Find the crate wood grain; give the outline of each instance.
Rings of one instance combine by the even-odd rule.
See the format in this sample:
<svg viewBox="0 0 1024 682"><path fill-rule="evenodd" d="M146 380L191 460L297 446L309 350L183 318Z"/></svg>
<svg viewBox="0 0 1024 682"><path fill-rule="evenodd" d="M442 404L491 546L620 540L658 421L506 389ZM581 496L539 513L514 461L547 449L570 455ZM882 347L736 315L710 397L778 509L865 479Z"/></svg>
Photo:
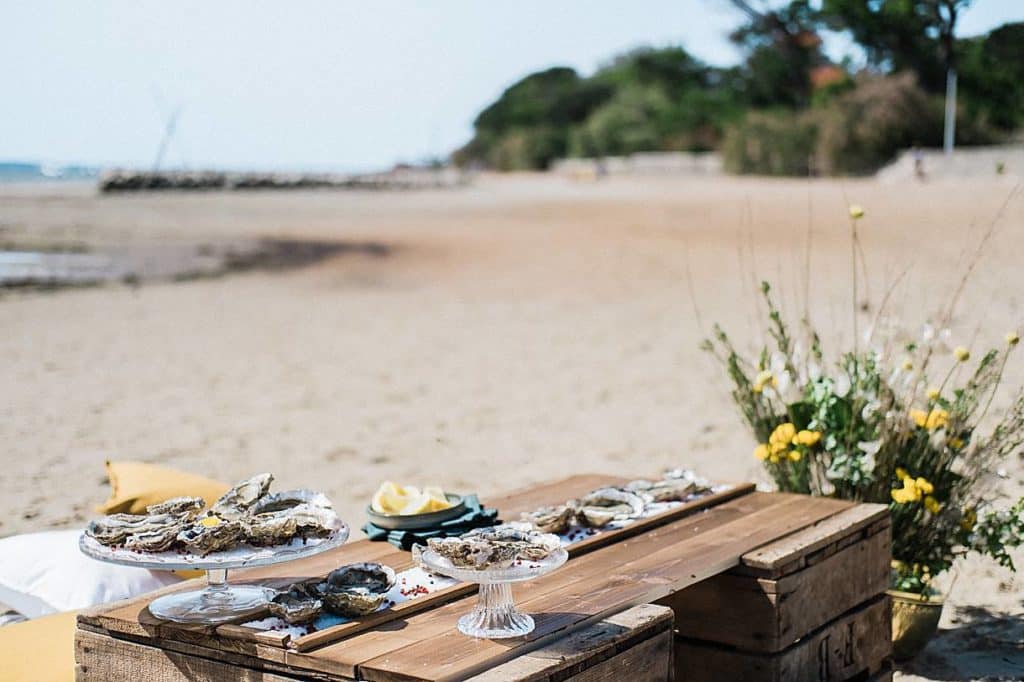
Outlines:
<svg viewBox="0 0 1024 682"><path fill-rule="evenodd" d="M771 653L780 651L829 621L884 592L888 585L891 555L891 528L887 508L883 505L862 504L846 510L813 526L744 555L740 566L669 596L659 602L675 609L677 632L683 636L722 644L753 652Z"/></svg>
<svg viewBox="0 0 1024 682"><path fill-rule="evenodd" d="M891 679L890 663L891 645L891 614L889 598L883 594L805 637L798 643L778 654L762 654L731 649L720 645L677 636L675 652L676 678L693 682L730 680L765 682L845 682L854 680Z"/></svg>
<svg viewBox="0 0 1024 682"><path fill-rule="evenodd" d="M599 682L628 679L634 682L662 682L672 676L673 628L672 609L651 605L641 605L605 619L587 628L474 678L474 682ZM131 680L139 682L195 682L199 681L236 682L294 682L297 678L290 675L245 667L230 659L213 660L188 652L171 651L141 643L117 639L86 631L76 639L77 681L86 682L97 680ZM302 679L338 679L304 671Z"/></svg>

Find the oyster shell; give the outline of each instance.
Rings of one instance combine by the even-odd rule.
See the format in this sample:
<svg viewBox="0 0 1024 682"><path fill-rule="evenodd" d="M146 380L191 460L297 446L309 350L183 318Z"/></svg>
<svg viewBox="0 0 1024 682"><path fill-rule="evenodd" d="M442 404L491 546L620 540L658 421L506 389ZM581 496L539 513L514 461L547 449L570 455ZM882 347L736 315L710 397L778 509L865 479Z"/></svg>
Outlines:
<svg viewBox="0 0 1024 682"><path fill-rule="evenodd" d="M387 594L397 581L397 576L391 568L378 563L369 562L353 564L341 567L331 572L326 579L314 586L314 592L322 601L326 609L339 615L351 617L369 614L377 610L385 600Z"/></svg>
<svg viewBox="0 0 1024 682"><path fill-rule="evenodd" d="M291 586L286 590L278 592L268 603L267 607L271 614L281 618L291 624L297 624L309 622L319 616L323 608L323 603L313 592L313 584L306 582L301 582Z"/></svg>
<svg viewBox="0 0 1024 682"><path fill-rule="evenodd" d="M259 498L248 511L254 514L262 514L282 511L304 504L328 509L333 508L331 501L322 493L306 489L296 489L274 493L269 493Z"/></svg>
<svg viewBox="0 0 1024 682"><path fill-rule="evenodd" d="M262 546L286 543L297 535L304 537L322 537L328 535L338 527L338 516L330 507L315 506L307 503L302 503L295 506L271 512L246 515L240 519L246 540L252 544Z"/></svg>
<svg viewBox="0 0 1024 682"><path fill-rule="evenodd" d="M256 475L237 484L229 490L211 506L210 512L223 519L237 519L244 515L258 500L266 494L273 479L273 475L268 472Z"/></svg>
<svg viewBox="0 0 1024 682"><path fill-rule="evenodd" d="M148 520L144 527L134 532L126 538L124 545L127 549L144 552L161 552L169 550L176 541L179 533L188 525L191 514L183 513L175 516L166 515L164 519L160 521Z"/></svg>
<svg viewBox="0 0 1024 682"><path fill-rule="evenodd" d="M616 488L601 488L591 492L579 500L577 504L577 519L584 525L599 528L617 520L625 520L638 517L643 514L645 503L642 497L633 492Z"/></svg>
<svg viewBox="0 0 1024 682"><path fill-rule="evenodd" d="M146 508L147 514L152 515L170 514L175 515L183 514L188 515L194 515L201 511L205 506L205 501L200 497L176 497L157 504L151 505Z"/></svg>
<svg viewBox="0 0 1024 682"><path fill-rule="evenodd" d="M540 561L562 546L558 536L536 531L528 523L511 523L492 527L471 530L459 537L428 539L428 547L452 562L455 566L473 568L477 570L509 567L518 559Z"/></svg>
<svg viewBox="0 0 1024 682"><path fill-rule="evenodd" d="M524 512L521 517L523 521L531 524L533 528L541 532L559 534L563 533L570 527L575 515L575 509L567 504L540 508L531 512Z"/></svg>
<svg viewBox="0 0 1024 682"><path fill-rule="evenodd" d="M176 540L191 552L204 556L211 553L233 547L243 537L243 531L240 521L232 519L226 519L211 515L202 518L188 525L178 533ZM216 523L209 525L209 519L217 519Z"/></svg>
<svg viewBox="0 0 1024 682"><path fill-rule="evenodd" d="M637 480L626 485L624 489L639 495L647 502L658 502L681 501L699 490L695 481L683 479L666 479L659 481Z"/></svg>
<svg viewBox="0 0 1024 682"><path fill-rule="evenodd" d="M124 545L134 536L141 534L151 534L160 532L170 527L174 527L180 530L184 525L186 515L172 515L168 514L148 515L114 514L95 519L89 523L85 531L88 536L92 537L101 544L108 546L117 546Z"/></svg>

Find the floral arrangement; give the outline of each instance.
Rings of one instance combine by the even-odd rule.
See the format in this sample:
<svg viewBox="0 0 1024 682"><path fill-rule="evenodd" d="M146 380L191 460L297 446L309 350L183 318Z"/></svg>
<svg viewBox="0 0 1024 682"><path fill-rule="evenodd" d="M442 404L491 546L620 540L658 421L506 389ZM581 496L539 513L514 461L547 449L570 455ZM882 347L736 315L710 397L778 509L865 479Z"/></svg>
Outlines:
<svg viewBox="0 0 1024 682"><path fill-rule="evenodd" d="M753 450L780 490L889 504L893 523L893 588L926 596L935 594L931 579L966 553L981 552L1014 569L1008 550L1024 541L1024 499L1008 509L998 510L990 475L1024 443L1024 391L1019 392L1009 409L985 435L978 432L1001 380L1007 359L1019 342L1017 333L1007 333L1003 348L990 350L974 362L968 348L945 349L939 335L927 327L924 342L895 338L880 347L853 350L827 360L819 336L805 320L796 335L774 302L767 282L761 288L767 305L770 340L753 360L742 356L719 325L702 346L722 363L732 383L732 398L759 444Z"/></svg>

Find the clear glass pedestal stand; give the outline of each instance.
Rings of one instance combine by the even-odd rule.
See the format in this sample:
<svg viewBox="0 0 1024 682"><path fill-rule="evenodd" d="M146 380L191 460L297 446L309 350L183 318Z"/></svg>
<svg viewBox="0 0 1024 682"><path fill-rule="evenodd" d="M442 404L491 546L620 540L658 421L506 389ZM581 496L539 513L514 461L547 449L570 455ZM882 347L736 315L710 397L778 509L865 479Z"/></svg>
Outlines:
<svg viewBox="0 0 1024 682"><path fill-rule="evenodd" d="M157 618L174 622L212 624L223 623L262 609L275 594L274 590L259 585L243 584L228 584L227 579L228 570L264 566L309 557L338 547L345 543L349 535L349 527L339 519L333 528L331 535L321 538L296 538L285 544L266 547L256 547L243 544L227 550L203 556L173 551L154 553L135 552L122 547L105 546L83 533L79 542L80 550L89 557L104 562L153 570L201 570L206 572L207 583L204 589L172 592L154 599L148 606L150 613Z"/></svg>
<svg viewBox="0 0 1024 682"><path fill-rule="evenodd" d="M459 631L466 635L479 638L496 639L525 636L535 629L534 619L516 608L512 593L512 583L531 580L554 570L566 562L568 555L565 549L559 549L544 559L537 561L522 561L508 568L478 570L453 566L450 561L428 549L413 554L424 569L462 581L480 584L477 602L473 610L459 619L457 626Z"/></svg>
<svg viewBox="0 0 1024 682"><path fill-rule="evenodd" d="M274 595L274 590L256 585L231 585L227 583L227 569L206 570L207 584L204 589L172 593L155 599L148 607L153 616L165 620L183 623L200 623L209 624L222 623L261 610Z"/></svg>

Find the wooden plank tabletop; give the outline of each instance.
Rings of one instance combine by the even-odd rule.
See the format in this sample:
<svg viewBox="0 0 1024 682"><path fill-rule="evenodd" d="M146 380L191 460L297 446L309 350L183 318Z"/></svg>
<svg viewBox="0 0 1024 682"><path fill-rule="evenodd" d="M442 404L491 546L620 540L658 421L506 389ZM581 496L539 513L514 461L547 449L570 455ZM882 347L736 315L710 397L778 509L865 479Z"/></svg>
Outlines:
<svg viewBox="0 0 1024 682"><path fill-rule="evenodd" d="M458 634L454 623L474 606L475 594L455 593L425 611L405 613L367 629L303 652L281 646L276 633L268 633L265 639L253 638L228 625L215 629L154 621L145 607L153 595L85 613L78 619L82 628L170 649L234 662L247 667L298 673L305 671L374 681L458 679L480 673L633 605L647 603L740 564L741 557L763 545L813 525L853 505L849 502L780 494L753 493L744 485L732 499L653 528L646 528L610 544L598 542L554 573L513 587L518 605L536 618L537 629L526 638L502 641L476 640ZM231 581L259 580L282 584L301 578L322 575L341 564L357 561L379 561L400 569L411 565L410 555L384 543L359 541L305 560L238 573ZM582 475L488 500L506 520L515 520L520 512L576 497L598 486L623 482L608 476Z"/></svg>

